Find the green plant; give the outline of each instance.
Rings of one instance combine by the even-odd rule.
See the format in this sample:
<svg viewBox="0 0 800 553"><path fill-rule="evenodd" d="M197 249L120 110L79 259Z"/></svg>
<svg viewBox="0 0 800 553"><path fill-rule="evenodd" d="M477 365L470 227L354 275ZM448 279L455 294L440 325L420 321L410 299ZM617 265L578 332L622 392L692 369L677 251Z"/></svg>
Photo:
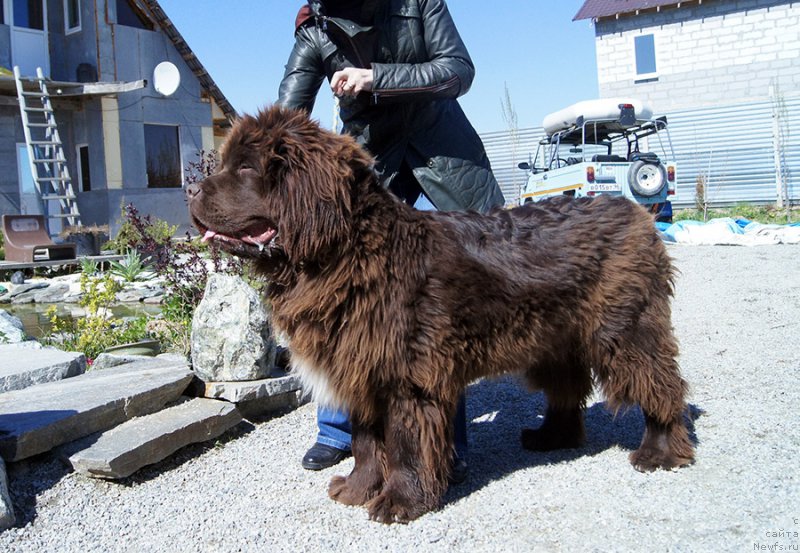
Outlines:
<svg viewBox="0 0 800 553"><path fill-rule="evenodd" d="M168 246L170 241L177 231L177 226L170 225L165 221L153 218L149 215L141 216L133 204L128 204L124 209L124 219L116 236L105 245L121 254L130 249L135 249L145 255L154 255L161 249Z"/></svg>
<svg viewBox="0 0 800 553"><path fill-rule="evenodd" d="M52 307L46 312L52 327L42 340L45 345L55 345L63 349L82 352L91 361L108 348L117 345L140 340L146 337L146 321L125 322L109 316L111 306L116 300L116 294L122 286L108 273L96 277L82 272L80 280L82 295L79 304L86 310L86 316L75 319L58 315L56 307Z"/></svg>
<svg viewBox="0 0 800 553"><path fill-rule="evenodd" d="M141 256L135 249L128 249L122 259L118 261L111 261L109 272L113 275L122 279L126 282L134 282L138 280L150 280L156 276L150 272L150 266L143 261Z"/></svg>
<svg viewBox="0 0 800 553"><path fill-rule="evenodd" d="M85 257L80 260L80 269L81 273L90 276L97 274L99 270L99 265L97 262Z"/></svg>
<svg viewBox="0 0 800 553"><path fill-rule="evenodd" d="M163 318L151 318L147 320L145 328L147 334L161 343L166 351L181 354L188 357L190 353L191 345L191 320L184 319L175 321Z"/></svg>
<svg viewBox="0 0 800 553"><path fill-rule="evenodd" d="M163 282L165 295L162 305L161 318L148 321L145 330L161 342L165 350L178 352L188 355L189 351L192 318L196 307L202 298L210 271L242 275L244 271L242 262L238 259L223 253L218 249L188 235L183 240L172 238L175 228L157 219L141 215L133 205L128 205L125 210L125 220L122 224L114 247L121 251L129 252L133 248L137 249L135 253L150 257L151 269ZM200 161L187 167L188 180L193 183L214 172L216 165L216 153L200 154ZM112 266L112 272L125 279L121 269L124 265L127 273L135 273L136 262L133 257L129 263L127 252L125 261L120 263L120 267Z"/></svg>
<svg viewBox="0 0 800 553"><path fill-rule="evenodd" d="M693 220L706 221L711 219L729 217L734 219L741 218L765 224L786 224L797 218L797 211L789 211L787 216L787 209L780 209L772 205L762 205L760 206L744 203L727 208L709 209L705 210L699 209L691 209L675 210L674 217L674 221L689 220Z"/></svg>

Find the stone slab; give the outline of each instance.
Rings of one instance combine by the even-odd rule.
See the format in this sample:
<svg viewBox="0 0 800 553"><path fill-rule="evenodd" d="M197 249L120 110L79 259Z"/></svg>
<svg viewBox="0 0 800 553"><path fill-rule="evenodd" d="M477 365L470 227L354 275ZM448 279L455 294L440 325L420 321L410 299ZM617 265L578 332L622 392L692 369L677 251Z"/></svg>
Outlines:
<svg viewBox="0 0 800 553"><path fill-rule="evenodd" d="M298 390L302 387L300 379L297 375L281 373L282 375L277 377L250 381L220 382L206 382L203 394L206 398L221 399L235 403L251 401Z"/></svg>
<svg viewBox="0 0 800 553"><path fill-rule="evenodd" d="M113 427L131 418L152 413L161 409L168 403L176 401L191 382L193 375L187 364L166 363L162 360L156 359L149 361L136 362L100 371L92 371L75 377L0 394L0 455L8 461L15 461L48 451L57 446Z"/></svg>
<svg viewBox="0 0 800 553"><path fill-rule="evenodd" d="M240 422L242 417L235 405L221 401L200 398L196 398L153 414L130 420L100 435L88 448L70 455L69 461L75 471L95 478L114 479L125 478L143 467L160 461L189 444L202 442L216 438Z"/></svg>
<svg viewBox="0 0 800 553"><path fill-rule="evenodd" d="M271 417L277 412L296 408L308 401L307 397L302 390L297 390L289 392L238 403L236 405L244 418L251 421L258 421L266 417Z"/></svg>
<svg viewBox="0 0 800 553"><path fill-rule="evenodd" d="M37 384L65 379L85 373L87 364L85 356L81 353L75 352L66 352L55 349L32 349L20 347L14 344L0 345L0 393L15 390L19 390Z"/></svg>

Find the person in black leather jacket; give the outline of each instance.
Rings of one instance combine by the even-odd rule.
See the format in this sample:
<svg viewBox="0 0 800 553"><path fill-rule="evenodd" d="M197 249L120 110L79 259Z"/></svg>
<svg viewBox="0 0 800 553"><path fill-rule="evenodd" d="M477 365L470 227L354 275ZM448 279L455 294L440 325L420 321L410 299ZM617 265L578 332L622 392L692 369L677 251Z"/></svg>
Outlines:
<svg viewBox="0 0 800 553"><path fill-rule="evenodd" d="M326 77L337 99L344 132L351 135L376 158L376 169L384 185L410 205L435 207L440 210L473 210L484 212L504 204L503 195L493 175L483 144L455 99L469 91L474 75L474 66L457 30L444 0L314 0L300 9L296 22L295 41L279 90L278 104L311 112L318 91ZM316 442L303 459L304 468L318 470L336 464L349 453L349 427L346 413L320 409L318 416L320 431ZM459 481L466 477L466 464L463 458L466 443L463 398L455 421L457 458L453 468L453 481Z"/></svg>

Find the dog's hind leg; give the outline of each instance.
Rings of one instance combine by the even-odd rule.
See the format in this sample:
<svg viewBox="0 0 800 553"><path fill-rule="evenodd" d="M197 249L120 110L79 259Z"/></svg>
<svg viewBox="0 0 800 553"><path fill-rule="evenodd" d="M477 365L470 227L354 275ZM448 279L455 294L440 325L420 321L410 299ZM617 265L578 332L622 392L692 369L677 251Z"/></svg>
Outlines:
<svg viewBox="0 0 800 553"><path fill-rule="evenodd" d="M416 397L395 397L388 400L385 423L387 472L385 485L379 494L366 504L371 519L386 523L408 522L438 507L441 497L447 489L452 452L452 419L457 402L453 401L444 406L442 402Z"/></svg>
<svg viewBox="0 0 800 553"><path fill-rule="evenodd" d="M634 328L618 341L619 346L612 354L606 356L607 362L598 366L597 375L611 408L615 409L624 404L639 404L645 417L645 430L640 447L630 455L630 462L638 471L650 471L660 468L668 469L688 465L693 461L694 453L684 418L686 407L685 399L687 386L680 373L677 361L678 348L669 321L668 313L651 308L643 313Z"/></svg>
<svg viewBox="0 0 800 553"><path fill-rule="evenodd" d="M547 408L542 425L535 429L526 428L522 430L521 441L524 448L533 451L546 451L580 447L585 440L584 413L585 402L592 390L591 372L576 357L563 361L550 361L545 368L538 367L529 371L527 375L532 386L544 390L547 400Z"/></svg>
<svg viewBox="0 0 800 553"><path fill-rule="evenodd" d="M333 477L329 485L328 493L331 498L341 503L349 505L363 505L379 493L384 484L385 460L385 453L383 443L383 435L381 425L363 426L354 422L352 429L352 450L355 462L354 467L348 477L338 476Z"/></svg>

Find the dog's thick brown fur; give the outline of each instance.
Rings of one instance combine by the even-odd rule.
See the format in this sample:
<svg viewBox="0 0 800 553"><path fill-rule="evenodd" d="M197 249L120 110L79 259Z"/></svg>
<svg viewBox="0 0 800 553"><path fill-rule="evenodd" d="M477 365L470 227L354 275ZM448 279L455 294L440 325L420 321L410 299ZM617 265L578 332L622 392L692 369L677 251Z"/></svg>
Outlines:
<svg viewBox="0 0 800 553"><path fill-rule="evenodd" d="M680 467L693 461L693 449L684 420L686 384L680 376L670 314L673 267L646 210L625 199L605 196L594 199L556 198L490 214L419 212L400 202L381 186L373 170L373 159L350 138L325 131L302 113L272 108L238 121L227 140L219 173L188 189L191 215L197 227L232 253L254 259L256 269L267 276L275 326L289 336L293 365L314 388L318 399L349 408L353 425L354 468L349 476L332 479L328 494L340 503L366 506L372 518L383 522L408 521L436 508L447 487L453 447L452 421L460 393L476 378L512 372L523 374L532 389L544 390L549 404L541 427L521 430L522 446L535 451L577 447L584 441L583 410L595 379L613 408L639 403L646 421L642 444L629 458L638 470Z"/></svg>

